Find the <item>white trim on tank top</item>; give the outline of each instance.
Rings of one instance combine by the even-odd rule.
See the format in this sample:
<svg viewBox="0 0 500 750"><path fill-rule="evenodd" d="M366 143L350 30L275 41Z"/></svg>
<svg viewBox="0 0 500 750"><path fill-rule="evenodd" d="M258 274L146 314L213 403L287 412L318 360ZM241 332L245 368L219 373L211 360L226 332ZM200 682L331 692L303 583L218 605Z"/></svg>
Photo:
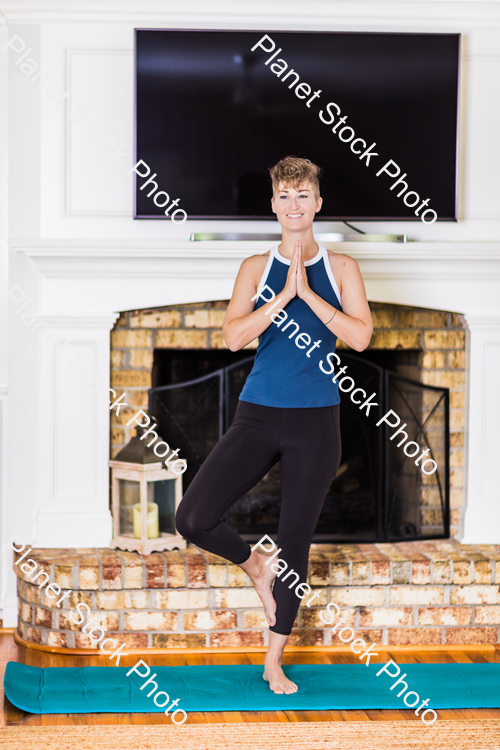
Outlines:
<svg viewBox="0 0 500 750"><path fill-rule="evenodd" d="M311 259L303 263L306 266L312 265L323 259L327 275L330 282L340 304L342 304L339 289L330 264L327 250L323 245L318 245L318 253ZM290 265L291 261L280 254L278 245L271 249L268 261L265 269L258 286L257 294L260 295L265 285L274 259L286 265Z"/></svg>
<svg viewBox="0 0 500 750"><path fill-rule="evenodd" d="M342 308L341 295L335 278L331 266L327 249L323 246L321 246L323 253L323 258L327 275L339 302Z"/></svg>

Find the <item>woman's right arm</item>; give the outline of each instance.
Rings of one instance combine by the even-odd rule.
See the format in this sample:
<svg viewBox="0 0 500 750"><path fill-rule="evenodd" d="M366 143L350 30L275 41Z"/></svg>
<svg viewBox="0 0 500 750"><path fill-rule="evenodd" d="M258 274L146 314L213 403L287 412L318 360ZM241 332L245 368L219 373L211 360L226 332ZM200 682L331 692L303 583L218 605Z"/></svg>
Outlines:
<svg viewBox="0 0 500 750"><path fill-rule="evenodd" d="M264 256L253 256L243 261L236 279L233 293L225 317L223 325L223 333L225 341L230 350L237 351L241 349L258 337L271 323L271 315L265 315L275 304L277 299L281 298L280 304L275 308L274 312L283 307L296 295L296 263L295 256L292 260L284 289L279 292L274 299L255 310L256 301L251 300L256 295L258 286L264 270L263 261L268 259Z"/></svg>

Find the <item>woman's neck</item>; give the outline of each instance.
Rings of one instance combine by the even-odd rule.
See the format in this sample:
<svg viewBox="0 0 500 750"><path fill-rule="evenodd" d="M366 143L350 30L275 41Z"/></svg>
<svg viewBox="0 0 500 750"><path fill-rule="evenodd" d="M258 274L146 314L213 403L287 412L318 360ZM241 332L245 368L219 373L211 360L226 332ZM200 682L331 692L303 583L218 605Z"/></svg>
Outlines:
<svg viewBox="0 0 500 750"><path fill-rule="evenodd" d="M287 259L291 259L295 248L296 242L301 241L303 260L307 261L315 257L318 251L318 244L315 240L312 233L312 228L308 232L301 236L288 234L283 231L282 240L278 248L281 255Z"/></svg>

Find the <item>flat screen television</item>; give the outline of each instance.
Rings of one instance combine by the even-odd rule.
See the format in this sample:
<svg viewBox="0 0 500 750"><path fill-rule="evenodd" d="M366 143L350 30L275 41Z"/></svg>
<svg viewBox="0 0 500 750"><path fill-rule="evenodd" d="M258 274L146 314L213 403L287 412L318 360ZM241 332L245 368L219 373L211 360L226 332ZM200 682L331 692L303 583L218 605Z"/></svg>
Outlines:
<svg viewBox="0 0 500 750"><path fill-rule="evenodd" d="M162 197L156 201L152 190L165 191L191 219L272 219L269 168L288 154L308 158L322 167L321 192L324 202L317 220L421 220L415 213L421 200L441 220L456 221L459 63L461 35L435 33L272 32L135 29L136 72L135 162L142 160L155 178L141 191L145 178L136 176L134 218L166 218ZM431 211L424 221L431 224L435 219ZM146 166L137 169L145 175Z"/></svg>

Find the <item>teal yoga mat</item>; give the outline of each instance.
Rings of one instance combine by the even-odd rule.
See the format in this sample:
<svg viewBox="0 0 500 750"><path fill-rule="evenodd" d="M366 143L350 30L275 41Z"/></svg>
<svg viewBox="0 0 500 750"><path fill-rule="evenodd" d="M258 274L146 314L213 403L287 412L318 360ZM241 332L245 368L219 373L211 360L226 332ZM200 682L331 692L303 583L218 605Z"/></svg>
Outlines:
<svg viewBox="0 0 500 750"><path fill-rule="evenodd" d="M391 692L390 687L396 681L385 674L375 675L383 664L361 665L304 665L284 666L285 674L299 685L299 691L293 695L274 695L262 678L263 666L254 665L151 667L150 675L158 685L158 690L168 693L170 701L180 699L177 707L187 712L200 711L252 711L348 709L405 709L402 695L399 699L396 693L403 688L402 683ZM10 661L7 665L4 680L5 693L12 704L25 711L38 714L64 713L127 712L147 713L164 711L146 693L153 688L152 682L141 692L140 688L146 680L135 673L127 677L128 667L39 668ZM483 663L451 664L400 664L400 677L405 673L409 691L417 692L421 701L430 698L427 708L500 708L500 664ZM161 703L166 699L162 695L157 701ZM410 696L410 704L416 696Z"/></svg>

